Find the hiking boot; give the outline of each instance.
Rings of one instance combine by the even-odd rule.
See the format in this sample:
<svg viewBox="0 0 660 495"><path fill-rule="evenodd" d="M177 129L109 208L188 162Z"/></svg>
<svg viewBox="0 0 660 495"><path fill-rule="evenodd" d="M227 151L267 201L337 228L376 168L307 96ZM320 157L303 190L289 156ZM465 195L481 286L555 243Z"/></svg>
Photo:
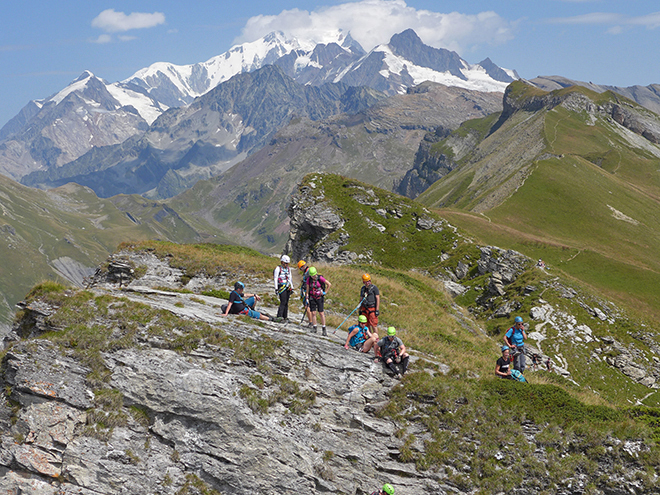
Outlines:
<svg viewBox="0 0 660 495"><path fill-rule="evenodd" d="M327 333L326 328L324 325L322 328L322 336L327 336Z"/></svg>
<svg viewBox="0 0 660 495"><path fill-rule="evenodd" d="M398 373L394 375L393 378L397 380L401 380L402 379L402 375Z"/></svg>
<svg viewBox="0 0 660 495"><path fill-rule="evenodd" d="M281 317L276 317L272 319L273 322L280 323L284 321L285 320Z"/></svg>
<svg viewBox="0 0 660 495"><path fill-rule="evenodd" d="M312 333L316 334L317 332L317 328L316 326L312 326L311 330L309 331Z"/></svg>

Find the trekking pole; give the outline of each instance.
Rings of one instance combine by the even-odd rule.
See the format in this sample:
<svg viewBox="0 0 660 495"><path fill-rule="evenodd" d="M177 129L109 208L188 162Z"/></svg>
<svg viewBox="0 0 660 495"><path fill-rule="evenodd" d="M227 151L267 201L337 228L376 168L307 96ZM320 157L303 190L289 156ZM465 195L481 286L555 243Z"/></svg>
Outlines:
<svg viewBox="0 0 660 495"><path fill-rule="evenodd" d="M299 325L302 325L303 320L304 322L305 317L307 314L307 308L308 304L306 299L305 301L303 311L303 315L300 321Z"/></svg>
<svg viewBox="0 0 660 495"><path fill-rule="evenodd" d="M368 292L356 307L346 318L333 332L333 336L339 328L347 321L350 317L362 304L367 297L368 296Z"/></svg>

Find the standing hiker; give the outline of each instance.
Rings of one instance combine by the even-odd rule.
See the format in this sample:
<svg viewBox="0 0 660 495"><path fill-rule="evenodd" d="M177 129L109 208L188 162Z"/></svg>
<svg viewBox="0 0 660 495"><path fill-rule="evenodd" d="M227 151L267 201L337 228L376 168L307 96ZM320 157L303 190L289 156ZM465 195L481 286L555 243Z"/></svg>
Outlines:
<svg viewBox="0 0 660 495"><path fill-rule="evenodd" d="M348 333L344 347L347 349L351 347L360 352L367 353L378 340L378 335L370 332L367 325L367 318L363 315L359 315L358 320L358 324L352 326L348 328Z"/></svg>
<svg viewBox="0 0 660 495"><path fill-rule="evenodd" d="M282 255L280 259L281 263L274 270L273 280L274 278L275 293L279 296L280 304L278 308L277 317L282 318L286 323L288 320L288 306L290 294L293 292L293 282L291 270L289 267L290 259L288 255Z"/></svg>
<svg viewBox="0 0 660 495"><path fill-rule="evenodd" d="M361 300L360 314L365 316L370 330L372 334L377 334L377 330L380 302L380 296L378 288L373 283L372 285L371 276L367 273L362 275L363 287L362 285L360 292L360 302Z"/></svg>
<svg viewBox="0 0 660 495"><path fill-rule="evenodd" d="M234 285L234 289L230 294L229 301L223 316L227 316L229 314L234 314L247 315L258 320L272 321L272 318L264 314L262 314L254 309L256 302L262 299L256 294L244 294L244 284L238 280Z"/></svg>
<svg viewBox="0 0 660 495"><path fill-rule="evenodd" d="M507 331L504 336L504 343L511 348L514 359L514 368L522 373L524 373L526 361L524 350L524 342L527 338L522 317L516 316L514 320L514 325L509 329Z"/></svg>
<svg viewBox="0 0 660 495"><path fill-rule="evenodd" d="M510 352L510 348L507 346L501 346L502 356L497 360L496 365L495 374L501 378L508 379L512 379L510 367L511 361Z"/></svg>
<svg viewBox="0 0 660 495"><path fill-rule="evenodd" d="M312 318L311 313L309 307L307 295L307 289L308 285L307 283L309 268L304 260L299 260L297 266L300 271L302 278L301 286L300 291L300 298L304 305L305 311L308 321L308 327L312 327ZM301 323L302 325L302 318Z"/></svg>
<svg viewBox="0 0 660 495"><path fill-rule="evenodd" d="M375 345L374 352L382 357L375 358L374 363L380 360L384 361L387 366L394 374L394 378L400 379L407 369L409 360L409 356L402 341L396 335L396 329L393 327L388 327L387 336L379 340ZM402 363L402 374L397 369L395 363Z"/></svg>
<svg viewBox="0 0 660 495"><path fill-rule="evenodd" d="M317 333L316 312L318 311L322 327L322 335L327 336L325 321L324 306L324 297L327 291L331 286L330 282L321 275L319 275L315 267L310 267L308 272L307 285L307 301L309 305L309 309L311 314L312 332Z"/></svg>

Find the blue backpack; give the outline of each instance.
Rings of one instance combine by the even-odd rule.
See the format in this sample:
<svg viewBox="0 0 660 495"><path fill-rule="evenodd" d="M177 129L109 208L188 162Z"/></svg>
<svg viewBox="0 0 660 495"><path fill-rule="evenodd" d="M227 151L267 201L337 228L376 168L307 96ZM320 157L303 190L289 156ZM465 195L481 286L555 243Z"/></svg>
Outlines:
<svg viewBox="0 0 660 495"><path fill-rule="evenodd" d="M516 381L527 383L527 382L524 376L519 370L514 369L512 370L511 371L511 375Z"/></svg>

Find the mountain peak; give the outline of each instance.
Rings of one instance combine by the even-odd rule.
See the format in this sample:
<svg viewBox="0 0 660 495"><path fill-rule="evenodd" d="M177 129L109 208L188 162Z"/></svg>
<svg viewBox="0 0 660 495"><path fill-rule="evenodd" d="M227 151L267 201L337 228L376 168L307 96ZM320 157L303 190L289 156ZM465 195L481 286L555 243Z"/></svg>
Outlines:
<svg viewBox="0 0 660 495"><path fill-rule="evenodd" d="M411 29L407 29L401 33L393 35L388 46L389 46L393 54L405 59L420 67L427 68L443 73L448 73L462 80L467 80L466 75L461 71L467 67L467 65L456 52L440 48L435 48L424 44L415 31Z"/></svg>
<svg viewBox="0 0 660 495"><path fill-rule="evenodd" d="M88 70L84 70L82 74L76 79L73 81L71 82L74 83L79 82L90 78L94 78L95 77L93 73L92 72Z"/></svg>

